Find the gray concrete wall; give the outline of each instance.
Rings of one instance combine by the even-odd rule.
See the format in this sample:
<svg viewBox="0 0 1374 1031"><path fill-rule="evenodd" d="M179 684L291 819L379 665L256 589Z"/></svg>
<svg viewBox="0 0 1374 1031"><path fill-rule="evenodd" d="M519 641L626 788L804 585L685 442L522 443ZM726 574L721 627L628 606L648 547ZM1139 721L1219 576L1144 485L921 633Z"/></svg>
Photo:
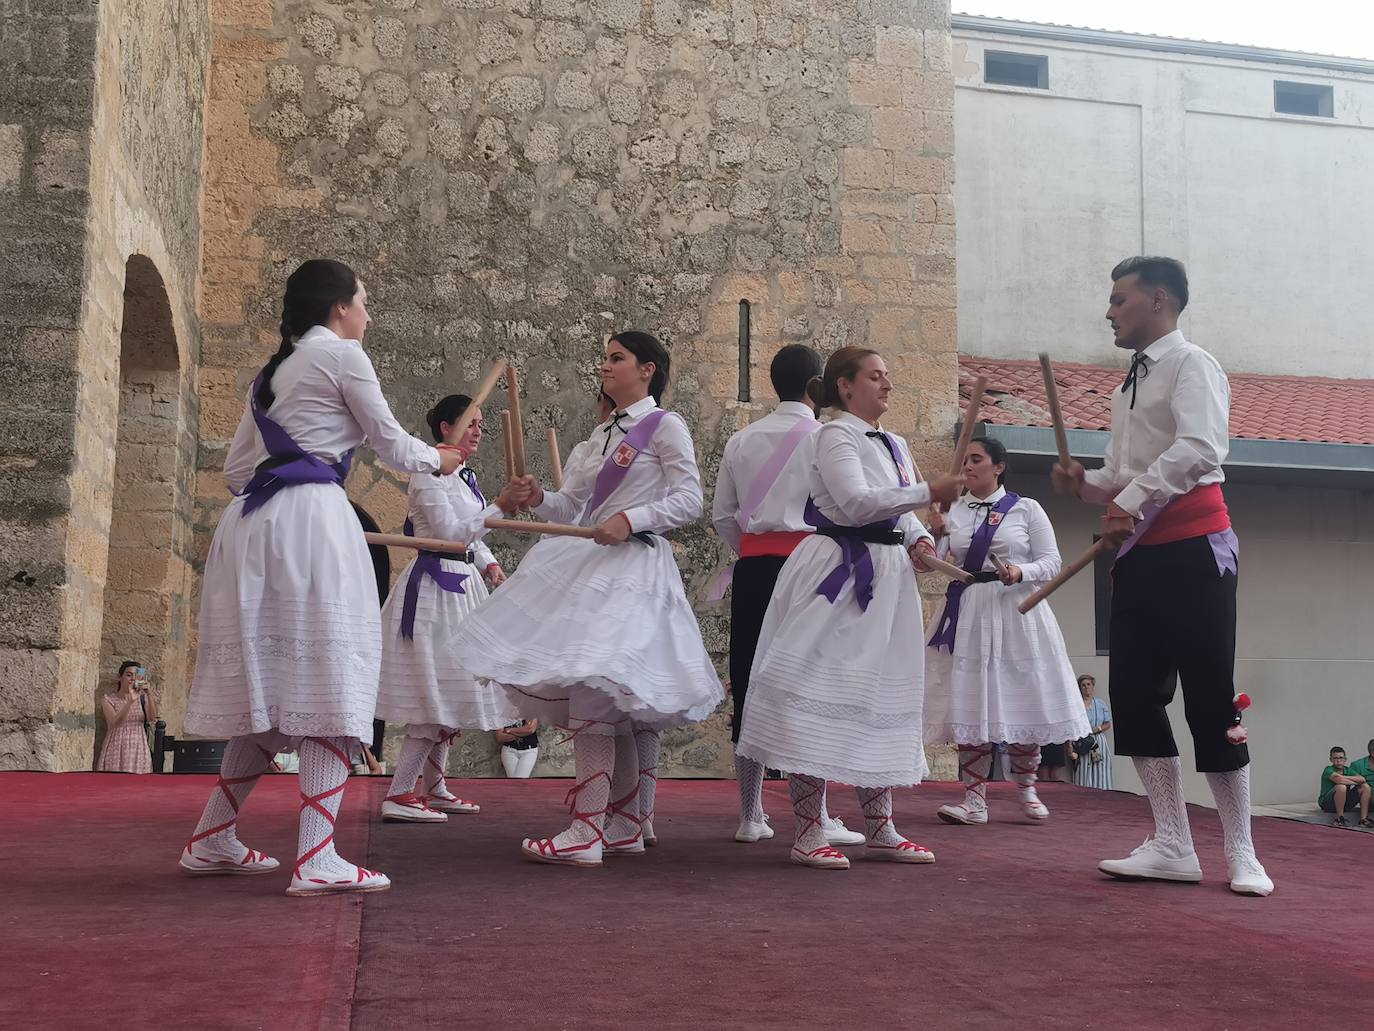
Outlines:
<svg viewBox="0 0 1374 1031"><path fill-rule="evenodd" d="M1374 76L961 31L954 42L958 166L960 351L998 358L1031 358L1046 349L1062 360L1110 362L1110 339L1103 317L1113 263L1132 253L1164 253L1186 261L1197 296L1184 316L1183 329L1233 371L1362 378L1374 376L1374 323L1349 316L1349 298L1362 295L1374 256L1374 197L1367 184L1374 161ZM1042 91L984 84L984 49L1044 54L1049 59L1049 88ZM1275 79L1331 85L1335 101L1334 118L1300 117L1273 112Z"/></svg>
<svg viewBox="0 0 1374 1031"><path fill-rule="evenodd" d="M1315 801L1318 778L1330 746L1341 743L1353 757L1374 734L1374 636L1374 597L1367 587L1374 570L1374 491L1231 484L1226 496L1241 545L1236 682L1255 702L1245 721L1251 735L1253 800L1257 805ZM1108 658L1095 655L1092 579L1086 571L1051 598L1077 671L1093 673L1105 698L1108 684ZM1042 478L1018 479L1018 487L1043 502L1054 524L1061 552L1069 559L1089 547L1100 509L1055 497ZM1192 748L1179 695L1169 710L1183 760L1189 801L1212 805L1204 777L1193 772ZM1131 760L1117 757L1114 771L1117 788L1140 791Z"/></svg>

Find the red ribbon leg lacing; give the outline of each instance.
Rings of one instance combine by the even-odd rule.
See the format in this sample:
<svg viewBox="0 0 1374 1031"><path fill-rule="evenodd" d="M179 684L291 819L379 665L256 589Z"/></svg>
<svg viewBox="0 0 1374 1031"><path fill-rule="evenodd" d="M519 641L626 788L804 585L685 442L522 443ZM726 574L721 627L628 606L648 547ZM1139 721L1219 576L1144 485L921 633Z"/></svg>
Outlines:
<svg viewBox="0 0 1374 1031"><path fill-rule="evenodd" d="M333 788L318 795L308 797L303 790L300 794L301 799L300 812L304 813L310 807L323 815L330 825L330 831L324 839L298 858L293 874L297 878L301 878L301 871L306 863L330 845L334 838L333 830L337 818L321 803L326 799L344 791L347 781L347 774L351 766L345 753L326 739L311 739L335 755L345 770L345 780ZM358 880L361 881L368 872L358 867ZM321 879L311 878L316 883L324 883Z"/></svg>
<svg viewBox="0 0 1374 1031"><path fill-rule="evenodd" d="M243 777L227 778L220 774L212 793L216 790L222 791L234 814L232 818L221 824L194 835L189 840L185 849L190 851L193 844L218 834L236 825L240 804L234 793L229 790L231 786L255 781L269 770L275 755L255 742L255 746L259 748L266 760L266 764L261 771ZM250 856L253 850L249 849Z"/></svg>
<svg viewBox="0 0 1374 1031"><path fill-rule="evenodd" d="M986 744L975 746L959 746L959 767L960 779L968 793L976 794L982 799L986 800L986 785L989 781L990 767L987 775L978 773L973 767L980 760L990 758L992 753L992 745Z"/></svg>

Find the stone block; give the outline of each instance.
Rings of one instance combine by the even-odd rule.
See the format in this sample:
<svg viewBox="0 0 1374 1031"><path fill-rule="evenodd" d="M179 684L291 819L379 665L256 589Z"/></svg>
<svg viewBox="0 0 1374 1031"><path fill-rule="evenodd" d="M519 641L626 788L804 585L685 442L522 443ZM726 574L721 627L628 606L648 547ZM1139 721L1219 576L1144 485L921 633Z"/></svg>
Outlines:
<svg viewBox="0 0 1374 1031"><path fill-rule="evenodd" d="M379 72L372 77L371 84L373 92L379 102L387 106L396 107L402 106L410 99L410 86L405 77L391 72Z"/></svg>
<svg viewBox="0 0 1374 1031"><path fill-rule="evenodd" d="M640 118L640 88L628 84L615 82L608 85L606 90L607 108L612 121L623 124L632 124Z"/></svg>
<svg viewBox="0 0 1374 1031"><path fill-rule="evenodd" d="M296 24L296 35L303 47L319 57L329 59L339 50L339 37L334 23L327 17L318 13L311 13Z"/></svg>
<svg viewBox="0 0 1374 1031"><path fill-rule="evenodd" d="M952 111L954 98L953 78L951 72L928 69L909 69L902 69L899 95L901 100L893 100L893 104L899 103L909 108L927 111Z"/></svg>
<svg viewBox="0 0 1374 1031"><path fill-rule="evenodd" d="M848 99L851 104L875 107L889 107L900 106L903 102L903 80L889 68L866 62L850 61L847 71Z"/></svg>
<svg viewBox="0 0 1374 1031"><path fill-rule="evenodd" d="M554 93L554 100L557 106L566 110L586 111L595 105L596 99L590 74L577 71L566 71L559 77Z"/></svg>
<svg viewBox="0 0 1374 1031"><path fill-rule="evenodd" d="M793 171L801 167L801 158L798 146L791 138L778 134L764 137L754 148L754 158L765 171L774 172Z"/></svg>
<svg viewBox="0 0 1374 1031"><path fill-rule="evenodd" d="M518 54L518 37L506 24L492 21L482 21L479 26L475 55L479 63L493 65L515 60Z"/></svg>
<svg viewBox="0 0 1374 1031"><path fill-rule="evenodd" d="M525 157L534 164L545 164L555 162L559 159L560 153L561 129L557 124L546 122L536 122L531 126L526 135L524 150Z"/></svg>
<svg viewBox="0 0 1374 1031"><path fill-rule="evenodd" d="M354 100L360 95L362 86L361 75L356 68L325 64L317 66L314 75L317 86L326 95L338 100Z"/></svg>
<svg viewBox="0 0 1374 1031"><path fill-rule="evenodd" d="M920 148L923 141L924 118L921 112L897 107L876 109L871 112L872 140L875 146L896 152L909 151Z"/></svg>
<svg viewBox="0 0 1374 1031"><path fill-rule="evenodd" d="M544 84L537 78L529 76L505 76L494 81L487 89L487 101L491 106L511 114L530 114L544 105Z"/></svg>
<svg viewBox="0 0 1374 1031"><path fill-rule="evenodd" d="M85 130L55 128L41 130L32 170L34 187L39 191L58 190L84 191L88 189L90 176L88 161L89 135Z"/></svg>
<svg viewBox="0 0 1374 1031"><path fill-rule="evenodd" d="M616 168L617 146L608 129L600 126L593 126L575 131L572 140L572 156L575 163L587 172L604 174L611 172Z"/></svg>
<svg viewBox="0 0 1374 1031"><path fill-rule="evenodd" d="M938 157L921 157L899 152L894 155L893 174L893 182L897 188L923 194L938 194L946 191L950 188L946 177L949 169L949 163L946 159Z"/></svg>
<svg viewBox="0 0 1374 1031"><path fill-rule="evenodd" d="M373 47L384 60L391 62L398 62L403 58L408 40L408 32L405 22L395 18L386 17L375 19L372 24L372 37Z"/></svg>
<svg viewBox="0 0 1374 1031"><path fill-rule="evenodd" d="M879 25L876 30L876 58L879 65L904 68L921 68L924 61L924 41L922 31L913 27L901 25Z"/></svg>
<svg viewBox="0 0 1374 1031"><path fill-rule="evenodd" d="M542 62L553 62L565 58L580 56L587 51L587 39L583 32L572 25L562 22L545 22L540 24L536 34L534 44L536 54Z"/></svg>
<svg viewBox="0 0 1374 1031"><path fill-rule="evenodd" d="M435 64L451 67L457 65L462 55L462 46L456 25L446 24L426 25L422 24L417 29L415 45L415 59L424 64ZM487 63L498 63L494 61L489 62L481 55L479 41L479 59ZM483 27L490 23L483 22Z"/></svg>
<svg viewBox="0 0 1374 1031"><path fill-rule="evenodd" d="M892 254L896 251L895 231L896 227L890 223L866 219L845 219L841 228L841 242L846 252L853 254Z"/></svg>
<svg viewBox="0 0 1374 1031"><path fill-rule="evenodd" d="M864 148L846 148L843 152L843 181L845 186L860 189L881 190L891 188L893 184L893 166L892 155L889 151Z"/></svg>
<svg viewBox="0 0 1374 1031"><path fill-rule="evenodd" d="M665 168L673 163L676 157L676 144L662 129L655 129L631 142L629 153L631 161L646 170L656 170Z"/></svg>

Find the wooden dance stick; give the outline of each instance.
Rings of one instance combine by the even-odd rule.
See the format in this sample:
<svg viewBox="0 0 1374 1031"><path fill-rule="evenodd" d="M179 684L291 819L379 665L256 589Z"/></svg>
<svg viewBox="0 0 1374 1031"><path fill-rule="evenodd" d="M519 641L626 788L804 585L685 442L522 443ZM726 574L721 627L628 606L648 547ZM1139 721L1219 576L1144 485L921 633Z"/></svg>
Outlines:
<svg viewBox="0 0 1374 1031"><path fill-rule="evenodd" d="M519 395L519 382L517 370L513 365L506 368L511 429L514 434L509 438L513 457L514 475L522 478L527 472L524 430Z"/></svg>
<svg viewBox="0 0 1374 1031"><path fill-rule="evenodd" d="M500 518L493 517L485 520L485 526L489 529L511 531L511 532L573 537L591 539L596 535L596 528L554 523Z"/></svg>
<svg viewBox="0 0 1374 1031"><path fill-rule="evenodd" d="M501 412L502 437L505 462L505 469L508 481L515 479L515 461L513 439L512 418L510 410Z"/></svg>
<svg viewBox="0 0 1374 1031"><path fill-rule="evenodd" d="M987 384L987 378L980 375L975 379L969 404L965 414L950 471L950 475L958 475L961 471L965 456L977 422L983 397Z"/></svg>
<svg viewBox="0 0 1374 1031"><path fill-rule="evenodd" d="M548 446L554 490L556 491L561 489L563 478L563 472L557 435L555 427L550 427L547 432Z"/></svg>
<svg viewBox="0 0 1374 1031"><path fill-rule="evenodd" d="M1100 553L1110 548L1105 540L1099 540L1089 549L1068 565L1064 567L1058 575L1038 589L1018 606L1018 611L1024 615L1073 577L1093 563Z"/></svg>
<svg viewBox="0 0 1374 1031"><path fill-rule="evenodd" d="M1066 429L1049 355L1042 352L1039 357L1049 410L1055 435L1060 464L1067 468L1071 460L1071 455L1068 442Z"/></svg>
<svg viewBox="0 0 1374 1031"><path fill-rule="evenodd" d="M498 359L481 383L473 396L472 401L459 418L456 424L453 439L461 440L463 435L471 424L475 420L478 408L482 405L495 387L498 380L507 367L504 359Z"/></svg>
<svg viewBox="0 0 1374 1031"><path fill-rule="evenodd" d="M972 574L953 564L929 554L918 553L917 557L932 570L953 579L967 584L973 581Z"/></svg>
<svg viewBox="0 0 1374 1031"><path fill-rule="evenodd" d="M418 550L460 554L466 553L469 549L469 544L439 539L421 538L397 534L365 532L364 536L368 545L409 548Z"/></svg>

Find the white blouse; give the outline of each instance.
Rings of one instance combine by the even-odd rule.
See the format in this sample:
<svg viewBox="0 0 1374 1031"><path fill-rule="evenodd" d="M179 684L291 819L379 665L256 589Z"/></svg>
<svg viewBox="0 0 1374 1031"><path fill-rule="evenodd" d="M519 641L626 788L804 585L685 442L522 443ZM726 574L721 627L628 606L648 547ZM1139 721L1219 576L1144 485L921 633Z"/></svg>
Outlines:
<svg viewBox="0 0 1374 1031"><path fill-rule="evenodd" d="M477 568L484 569L496 561L489 548L482 540L488 531L484 524L485 518L505 516L496 504L482 505L461 476L464 467L450 476L436 476L431 473L418 473L411 476L408 489L408 511L416 537L428 537L468 543L475 554Z"/></svg>
<svg viewBox="0 0 1374 1031"><path fill-rule="evenodd" d="M413 473L435 471L441 466L438 451L405 431L392 415L371 363L358 341L343 340L327 328L315 326L297 340L294 352L277 367L271 383L275 399L267 414L285 430L302 450L332 464L366 439L383 463L396 470ZM249 401L225 460L224 475L231 492L240 492L268 453L257 431Z"/></svg>
<svg viewBox="0 0 1374 1031"><path fill-rule="evenodd" d="M866 436L874 427L850 413L841 413L817 431L816 453L811 484L811 495L818 509L839 526L859 526L896 517L907 548L930 534L914 514L914 509L930 504L929 485L914 482L914 463L905 440L896 434L890 435L902 453L909 484L902 487L892 456L880 439Z"/></svg>
<svg viewBox="0 0 1374 1031"><path fill-rule="evenodd" d="M801 419L814 424L815 414L808 404L786 400L769 414L733 435L726 444L717 478L712 509L712 523L718 535L738 554L742 530L735 516L749 497L755 482L786 435ZM805 531L811 529L802 516L809 491L816 436L814 432L798 444L766 497L750 517L746 531L752 534L776 531Z"/></svg>
<svg viewBox="0 0 1374 1031"><path fill-rule="evenodd" d="M1083 499L1104 503L1113 499L1123 510L1140 519L1146 506L1160 506L1198 486L1225 481L1222 465L1229 451L1228 423L1231 393L1228 379L1213 355L1187 341L1177 329L1141 351L1148 371L1123 393L1119 387L1112 394L1112 429L1103 468L1086 472Z"/></svg>
<svg viewBox="0 0 1374 1031"><path fill-rule="evenodd" d="M633 532L647 531L663 533L687 525L703 513L704 499L690 433L682 417L670 411L663 417L652 438L628 468L618 487L593 511L587 511L599 470L629 430L658 406L651 396L628 407L616 428L614 417L596 427L582 448L573 450L564 469L564 480L560 492L545 491L543 502L535 510L540 517L556 522L592 526L624 511Z"/></svg>
<svg viewBox="0 0 1374 1031"><path fill-rule="evenodd" d="M1023 496L1003 518L993 537L990 552L1006 563L1020 567L1024 583L1049 581L1060 572L1062 562L1052 525L1039 502ZM978 503L978 499L967 493L954 502L946 518L947 535L939 545L939 556L961 567L973 535L987 518L990 509L969 507ZM995 504L1005 496L1006 490L1000 486L983 501ZM983 570L996 570L989 557L983 564Z"/></svg>

